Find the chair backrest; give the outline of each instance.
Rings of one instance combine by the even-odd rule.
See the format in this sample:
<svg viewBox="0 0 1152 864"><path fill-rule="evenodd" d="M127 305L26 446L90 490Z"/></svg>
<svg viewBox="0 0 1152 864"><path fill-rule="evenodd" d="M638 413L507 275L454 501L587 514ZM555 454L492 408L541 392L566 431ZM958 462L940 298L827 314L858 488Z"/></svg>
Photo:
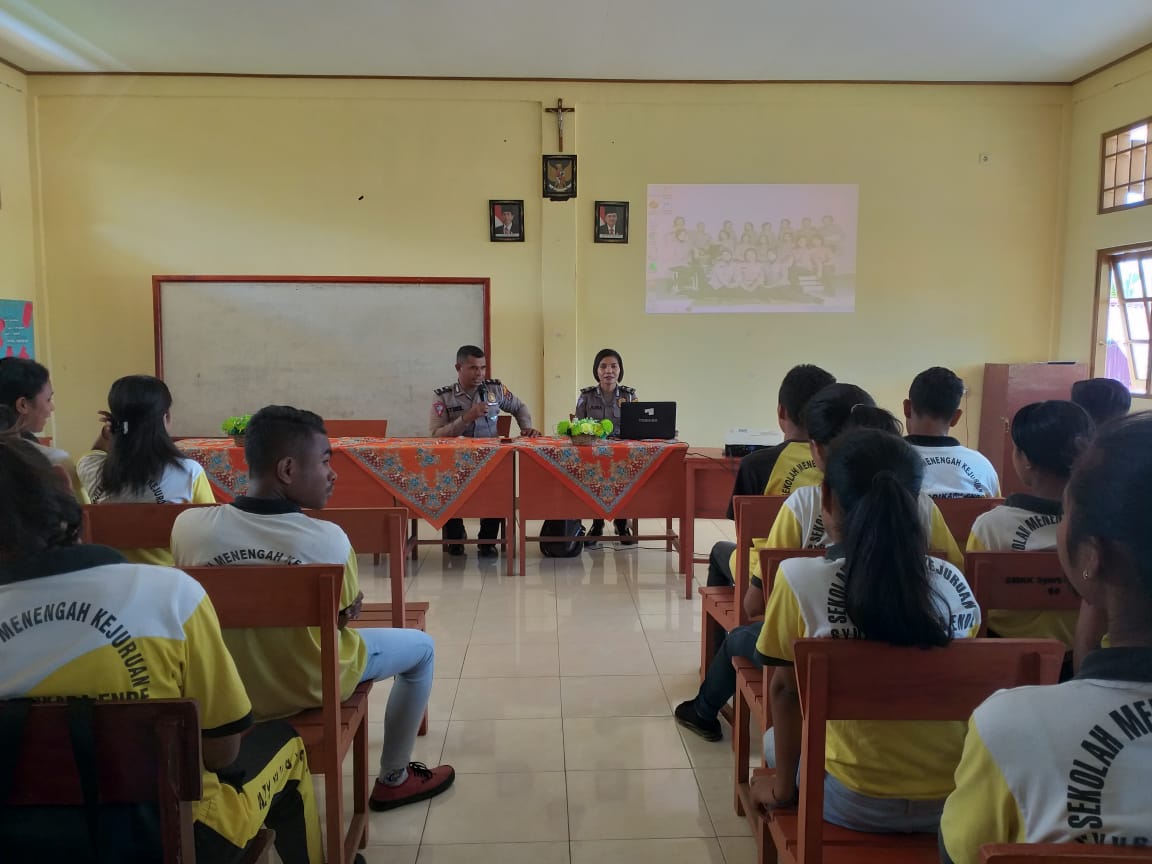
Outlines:
<svg viewBox="0 0 1152 864"><path fill-rule="evenodd" d="M986 864L1100 864L1104 862L1142 862L1152 864L1152 847L1131 847L1070 843L1059 844L1046 843L1042 844L988 844L981 847L981 863Z"/></svg>
<svg viewBox="0 0 1152 864"><path fill-rule="evenodd" d="M512 419L511 415L504 414L497 416L497 433L499 437L510 437L511 431L511 425Z"/></svg>
<svg viewBox="0 0 1152 864"><path fill-rule="evenodd" d="M112 503L83 505L82 538L84 542L104 545L119 549L150 548L170 548L172 526L177 517L186 510L198 507L217 505L193 504Z"/></svg>
<svg viewBox="0 0 1152 864"><path fill-rule="evenodd" d="M774 522L787 496L779 495L734 496L732 500L736 527L736 566L733 574L738 624L747 624L749 619L743 607L743 597L749 585L749 565L753 539L767 537Z"/></svg>
<svg viewBox="0 0 1152 864"><path fill-rule="evenodd" d="M798 864L821 861L826 725L828 720L928 721L966 720L975 708L996 690L1018 686L1056 683L1066 648L1057 640L980 639L956 640L946 647L927 650L859 640L803 639L795 641L796 671L803 713L802 758L801 765Z"/></svg>
<svg viewBox="0 0 1152 864"><path fill-rule="evenodd" d="M965 548L973 524L979 516L1004 502L1004 498L933 498L951 534L961 549Z"/></svg>
<svg viewBox="0 0 1152 864"><path fill-rule="evenodd" d="M126 702L108 701L92 705L99 801L106 805L148 803L157 805L165 864L194 861L192 804L202 796L201 733L197 705L193 700L152 700ZM30 705L8 801L0 801L0 807L82 806L84 802L79 771L72 749L65 703L39 703Z"/></svg>
<svg viewBox="0 0 1152 864"><path fill-rule="evenodd" d="M1076 611L1080 609L1080 598L1065 576L1056 551L969 552L965 556L965 574L982 612L982 620L986 623L989 610ZM984 623L981 632L987 627Z"/></svg>
<svg viewBox="0 0 1152 864"><path fill-rule="evenodd" d="M328 508L320 510L304 511L313 518L334 523L342 528L357 553L378 555L387 554L389 558L393 627L404 627L404 584L406 573L405 534L408 512L406 508Z"/></svg>
<svg viewBox="0 0 1152 864"><path fill-rule="evenodd" d="M765 598L769 596L773 588L775 578L779 565L782 561L794 558L800 558L823 557L828 551L824 548L812 549L762 548L758 550L759 556L761 577Z"/></svg>
<svg viewBox="0 0 1152 864"><path fill-rule="evenodd" d="M375 437L382 438L387 437L387 427L388 421L384 419L325 419L324 424L330 437Z"/></svg>

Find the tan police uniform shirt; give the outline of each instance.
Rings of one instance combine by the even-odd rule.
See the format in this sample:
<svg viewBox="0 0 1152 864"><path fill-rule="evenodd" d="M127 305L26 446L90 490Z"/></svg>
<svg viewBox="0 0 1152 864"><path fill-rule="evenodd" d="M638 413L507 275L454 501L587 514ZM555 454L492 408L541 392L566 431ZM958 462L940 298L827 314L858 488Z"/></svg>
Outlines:
<svg viewBox="0 0 1152 864"><path fill-rule="evenodd" d="M429 424L430 435L434 437L462 437L490 438L498 436L496 418L501 410L514 416L521 431L532 428L532 418L526 405L514 395L497 379L487 379L474 391L468 392L457 383L436 389L430 413ZM471 422L464 421L464 416L477 401L485 402L489 408L487 416Z"/></svg>
<svg viewBox="0 0 1152 864"><path fill-rule="evenodd" d="M612 396L605 396L598 384L581 389L574 413L576 419L610 420L614 427L609 437L620 437L621 405L639 400L634 388L618 385Z"/></svg>

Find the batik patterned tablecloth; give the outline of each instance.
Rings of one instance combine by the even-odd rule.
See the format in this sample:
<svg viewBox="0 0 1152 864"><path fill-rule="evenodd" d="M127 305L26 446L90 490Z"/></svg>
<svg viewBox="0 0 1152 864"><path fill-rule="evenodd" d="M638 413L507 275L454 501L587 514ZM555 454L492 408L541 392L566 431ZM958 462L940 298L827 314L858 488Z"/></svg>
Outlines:
<svg viewBox="0 0 1152 864"><path fill-rule="evenodd" d="M456 505L464 499L469 489L489 475L503 459L511 457L511 451L496 439L444 438L333 438L333 462L340 461L339 474L350 465L364 472L418 516L439 528L453 516ZM229 498L244 494L247 487L247 469L242 450L230 439L184 439L176 443L184 453L201 464L214 488ZM337 478L337 495L341 483Z"/></svg>
<svg viewBox="0 0 1152 864"><path fill-rule="evenodd" d="M568 438L541 437L533 439L521 438L511 444L523 458L529 458L549 467L566 486L589 501L598 510L610 513L625 505L642 483L643 479L675 451L687 449L685 444L659 441L630 441L612 440L590 445L574 445Z"/></svg>

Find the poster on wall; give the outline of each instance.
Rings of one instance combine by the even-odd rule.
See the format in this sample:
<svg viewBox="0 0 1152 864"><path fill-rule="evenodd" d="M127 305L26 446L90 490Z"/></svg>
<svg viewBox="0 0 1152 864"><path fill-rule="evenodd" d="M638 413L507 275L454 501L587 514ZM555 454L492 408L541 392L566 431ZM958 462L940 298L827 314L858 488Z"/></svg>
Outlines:
<svg viewBox="0 0 1152 864"><path fill-rule="evenodd" d="M31 301L19 300L0 300L0 357L18 357L30 359L34 358L33 305Z"/></svg>
<svg viewBox="0 0 1152 864"><path fill-rule="evenodd" d="M647 186L646 312L651 313L840 313L855 311L858 186L853 184L663 184Z"/></svg>

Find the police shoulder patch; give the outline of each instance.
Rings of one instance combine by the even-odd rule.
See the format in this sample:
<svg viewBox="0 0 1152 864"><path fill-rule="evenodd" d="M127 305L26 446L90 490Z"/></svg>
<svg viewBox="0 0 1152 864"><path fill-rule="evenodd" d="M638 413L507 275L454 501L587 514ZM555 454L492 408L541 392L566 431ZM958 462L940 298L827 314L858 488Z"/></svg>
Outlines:
<svg viewBox="0 0 1152 864"><path fill-rule="evenodd" d="M621 395L627 397L631 400L635 399L636 392L634 388L619 384L618 389Z"/></svg>

